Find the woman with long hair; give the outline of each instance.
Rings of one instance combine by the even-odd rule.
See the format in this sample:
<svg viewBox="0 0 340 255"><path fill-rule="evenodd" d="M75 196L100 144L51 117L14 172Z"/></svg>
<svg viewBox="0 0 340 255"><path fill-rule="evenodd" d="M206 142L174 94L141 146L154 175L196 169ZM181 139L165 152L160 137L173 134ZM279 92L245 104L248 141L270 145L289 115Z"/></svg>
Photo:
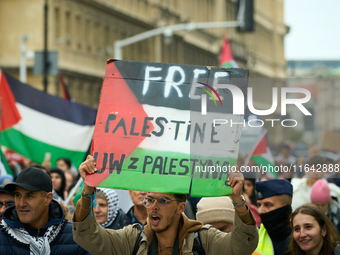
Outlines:
<svg viewBox="0 0 340 255"><path fill-rule="evenodd" d="M51 175L53 189L62 200L66 199L65 198L64 190L65 190L66 181L64 173L61 169L57 168L55 168L50 170L50 177Z"/></svg>
<svg viewBox="0 0 340 255"><path fill-rule="evenodd" d="M290 237L290 247L292 255L308 254L326 254L324 255L339 254L335 251L338 247L337 246L340 240L339 235L335 227L328 218L322 210L318 207L314 205L310 204L306 204L299 207L292 213L291 217L291 221L292 233Z"/></svg>

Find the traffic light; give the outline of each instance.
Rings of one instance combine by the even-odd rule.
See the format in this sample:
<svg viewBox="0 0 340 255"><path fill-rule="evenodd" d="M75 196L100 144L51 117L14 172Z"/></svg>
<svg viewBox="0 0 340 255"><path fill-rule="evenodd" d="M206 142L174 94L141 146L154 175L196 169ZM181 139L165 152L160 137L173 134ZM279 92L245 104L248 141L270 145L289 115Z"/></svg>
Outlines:
<svg viewBox="0 0 340 255"><path fill-rule="evenodd" d="M237 3L237 20L239 21L243 21L243 25L237 27L237 31L240 32L253 32L254 30L254 0L238 0Z"/></svg>

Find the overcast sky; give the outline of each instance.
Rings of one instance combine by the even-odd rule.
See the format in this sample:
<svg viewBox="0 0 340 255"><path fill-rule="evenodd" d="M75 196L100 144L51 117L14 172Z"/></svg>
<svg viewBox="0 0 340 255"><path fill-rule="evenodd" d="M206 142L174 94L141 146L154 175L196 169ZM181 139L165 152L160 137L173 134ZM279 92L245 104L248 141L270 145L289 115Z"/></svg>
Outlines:
<svg viewBox="0 0 340 255"><path fill-rule="evenodd" d="M284 0L285 10L285 23L290 27L290 31L285 38L285 54L286 60L340 60L340 0Z"/></svg>

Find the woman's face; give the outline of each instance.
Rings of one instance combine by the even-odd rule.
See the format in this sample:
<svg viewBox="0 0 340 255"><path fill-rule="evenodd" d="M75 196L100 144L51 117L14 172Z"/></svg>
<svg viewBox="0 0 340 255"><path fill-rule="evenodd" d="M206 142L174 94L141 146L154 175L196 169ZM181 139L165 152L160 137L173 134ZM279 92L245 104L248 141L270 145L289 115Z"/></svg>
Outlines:
<svg viewBox="0 0 340 255"><path fill-rule="evenodd" d="M69 187L73 184L74 180L72 174L71 174L67 172L65 172L65 177L66 181L65 190L67 191Z"/></svg>
<svg viewBox="0 0 340 255"><path fill-rule="evenodd" d="M57 168L61 169L63 171L69 170L68 166L65 162L65 161L61 159L59 160L58 160L56 164L57 164Z"/></svg>
<svg viewBox="0 0 340 255"><path fill-rule="evenodd" d="M51 173L52 185L52 186L55 191L59 191L61 187L62 183L62 179L60 175L57 173Z"/></svg>
<svg viewBox="0 0 340 255"><path fill-rule="evenodd" d="M254 187L253 183L249 180L245 180L244 183L244 187L245 193L249 196L247 197L251 197L253 193L254 189Z"/></svg>
<svg viewBox="0 0 340 255"><path fill-rule="evenodd" d="M108 211L108 204L106 199L97 197L96 199L97 201L97 205L98 206L94 207L94 211L96 218L97 222L100 224L102 224L106 222L107 221Z"/></svg>
<svg viewBox="0 0 340 255"><path fill-rule="evenodd" d="M318 223L313 216L305 214L299 213L293 218L293 236L295 241L303 251L304 251L308 254L319 254L323 244L323 237L327 234L325 226L321 229Z"/></svg>

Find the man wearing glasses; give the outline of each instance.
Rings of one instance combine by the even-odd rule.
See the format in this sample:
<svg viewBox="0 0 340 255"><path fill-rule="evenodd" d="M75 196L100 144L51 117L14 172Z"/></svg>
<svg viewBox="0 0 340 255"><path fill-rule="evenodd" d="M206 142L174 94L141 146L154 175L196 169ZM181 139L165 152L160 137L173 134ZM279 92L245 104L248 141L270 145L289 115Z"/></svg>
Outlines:
<svg viewBox="0 0 340 255"><path fill-rule="evenodd" d="M5 184L1 184L3 185L0 185L0 221L2 221L2 216L6 209L10 207L15 205L14 200L14 193L10 191L6 191L4 188Z"/></svg>
<svg viewBox="0 0 340 255"><path fill-rule="evenodd" d="M76 209L73 220L73 235L75 242L92 254L115 254L119 255L144 254L193 254L194 241L196 232L200 235L201 246L204 250L205 254L240 254L244 255L253 253L258 243L258 234L255 220L248 207L246 206L245 201L241 194L244 179L242 173L231 173L228 179L229 185L233 187L231 198L235 208L235 219L234 228L232 232L228 234L218 230L209 225L204 225L198 221L190 220L184 215L186 195L164 193L148 192L142 203L147 209L147 224L144 228L145 235L140 238L142 229L139 224L130 225L120 230L111 230L102 228L95 220L91 213L95 191L95 188L85 184L81 199L77 203ZM79 173L84 180L87 173L92 174L96 172L96 164L93 156L88 156L86 160L79 166Z"/></svg>

